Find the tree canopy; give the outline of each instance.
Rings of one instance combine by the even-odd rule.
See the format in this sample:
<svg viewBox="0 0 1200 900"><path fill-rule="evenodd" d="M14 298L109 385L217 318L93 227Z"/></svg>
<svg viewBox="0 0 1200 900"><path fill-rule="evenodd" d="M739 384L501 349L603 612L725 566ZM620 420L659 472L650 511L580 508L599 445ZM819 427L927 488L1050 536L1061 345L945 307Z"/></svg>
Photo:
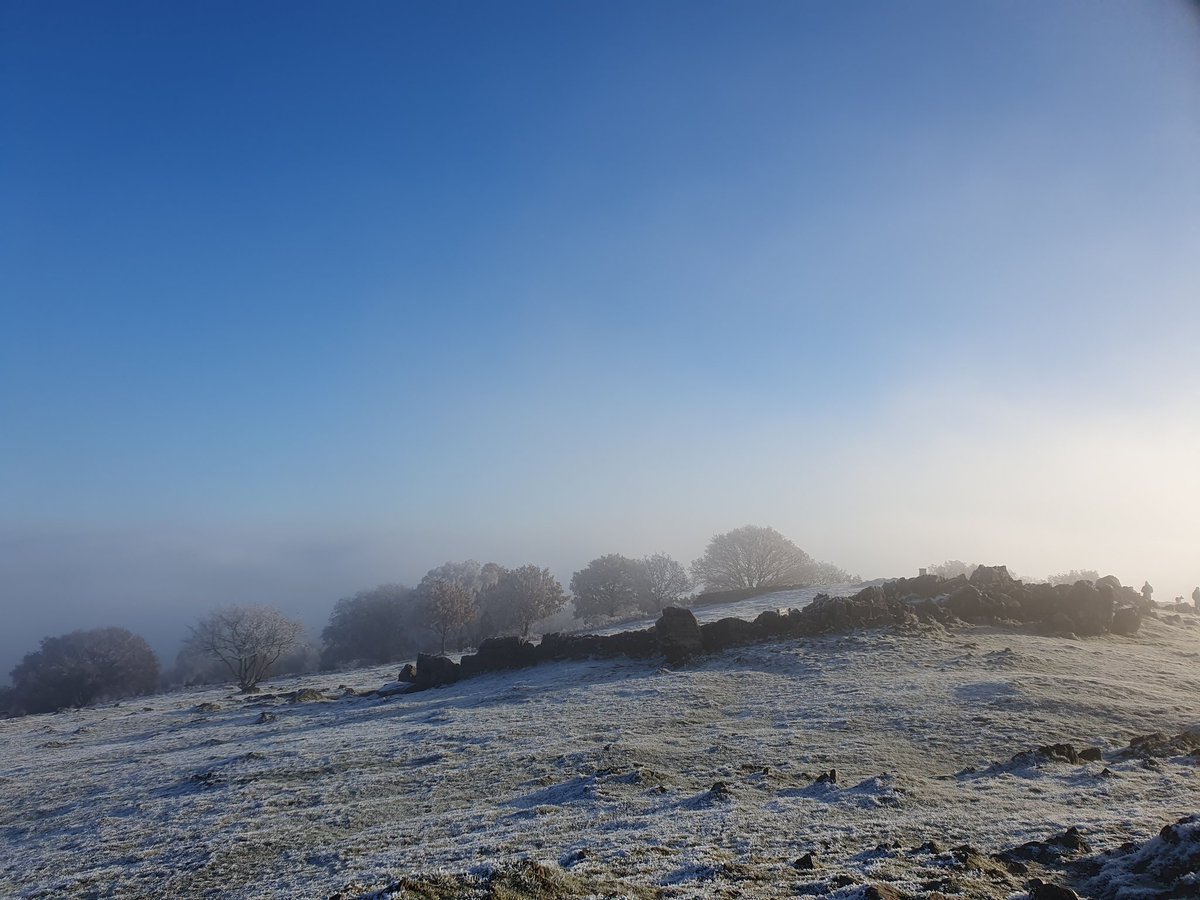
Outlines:
<svg viewBox="0 0 1200 900"><path fill-rule="evenodd" d="M858 580L833 564L815 561L804 551L773 528L748 525L729 532L715 535L710 541L702 557L691 563L692 576L710 591L754 589L810 584L828 584Z"/></svg>
<svg viewBox="0 0 1200 900"><path fill-rule="evenodd" d="M160 667L157 657L143 638L123 628L112 627L90 630L82 630L43 639L39 650L27 654L11 673L13 688L8 703L29 713L45 712L97 702L153 692L158 686Z"/></svg>

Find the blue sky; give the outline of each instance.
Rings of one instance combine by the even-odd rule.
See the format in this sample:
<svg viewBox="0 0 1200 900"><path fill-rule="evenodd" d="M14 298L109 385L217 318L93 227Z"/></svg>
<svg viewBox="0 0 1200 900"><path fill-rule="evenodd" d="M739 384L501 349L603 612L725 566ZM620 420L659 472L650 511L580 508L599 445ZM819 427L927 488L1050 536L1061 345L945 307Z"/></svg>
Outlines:
<svg viewBox="0 0 1200 900"><path fill-rule="evenodd" d="M565 577L601 552L698 554L709 535L751 521L775 525L815 555L875 577L950 557L1003 561L1028 574L1092 565L1178 593L1197 581L1200 433L1200 19L1189 3L111 3L4 2L0 24L0 605L39 609L0 660L48 633L117 619L158 620L162 634L213 603L266 599L320 621L336 598L381 580L411 580L449 557L542 562Z"/></svg>

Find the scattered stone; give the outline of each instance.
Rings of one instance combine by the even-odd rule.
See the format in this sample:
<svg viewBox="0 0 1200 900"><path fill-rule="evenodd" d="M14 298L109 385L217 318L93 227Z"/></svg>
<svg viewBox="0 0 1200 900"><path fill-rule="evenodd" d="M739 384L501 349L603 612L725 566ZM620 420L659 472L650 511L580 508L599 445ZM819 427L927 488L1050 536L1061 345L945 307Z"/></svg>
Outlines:
<svg viewBox="0 0 1200 900"><path fill-rule="evenodd" d="M1089 747L1083 749L1078 752L1078 759L1085 762L1099 762L1103 758L1101 749L1096 747Z"/></svg>
<svg viewBox="0 0 1200 900"><path fill-rule="evenodd" d="M255 720L255 724L264 724L272 722L276 720L276 715L267 711L262 711Z"/></svg>
<svg viewBox="0 0 1200 900"><path fill-rule="evenodd" d="M1139 756L1146 759L1155 758L1166 758L1189 755L1200 755L1200 731L1187 731L1174 736L1159 732L1134 737L1130 742L1128 748L1122 753L1126 756Z"/></svg>
<svg viewBox="0 0 1200 900"><path fill-rule="evenodd" d="M817 863L812 853L809 852L793 861L792 866L798 870L815 870L817 867Z"/></svg>
<svg viewBox="0 0 1200 900"><path fill-rule="evenodd" d="M824 783L835 784L837 783L837 774L836 769L831 769L826 772L821 773L815 780L815 783L820 784Z"/></svg>
<svg viewBox="0 0 1200 900"><path fill-rule="evenodd" d="M904 900L904 895L900 894L896 889L886 885L869 885L863 891L861 895L864 900Z"/></svg>
<svg viewBox="0 0 1200 900"><path fill-rule="evenodd" d="M1150 897L1177 898L1198 896L1200 865L1200 815L1188 815L1163 828L1158 835L1141 844L1127 844L1116 850L1097 855L1095 874L1079 886L1085 896L1105 900L1119 900L1126 897Z"/></svg>
<svg viewBox="0 0 1200 900"><path fill-rule="evenodd" d="M299 703L320 701L324 701L326 698L322 692L311 688L303 688L280 696L290 703Z"/></svg>
<svg viewBox="0 0 1200 900"><path fill-rule="evenodd" d="M718 781L713 784L709 790L709 794L715 797L727 797L731 795L732 791L730 785L724 781Z"/></svg>
<svg viewBox="0 0 1200 900"><path fill-rule="evenodd" d="M1064 833L1053 836L1045 841L1031 841L1016 847L1001 851L996 857L1004 862L1026 862L1031 861L1047 864L1059 862L1062 858L1090 852L1090 846L1076 827L1071 827Z"/></svg>

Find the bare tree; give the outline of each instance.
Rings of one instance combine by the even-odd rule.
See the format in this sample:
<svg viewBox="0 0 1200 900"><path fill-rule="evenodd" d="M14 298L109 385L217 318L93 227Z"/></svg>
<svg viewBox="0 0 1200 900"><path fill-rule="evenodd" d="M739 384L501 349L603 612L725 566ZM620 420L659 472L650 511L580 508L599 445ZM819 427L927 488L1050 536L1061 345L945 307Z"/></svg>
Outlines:
<svg viewBox="0 0 1200 900"><path fill-rule="evenodd" d="M436 579L424 585L423 614L427 625L440 636L441 644L441 653L445 653L447 635L466 626L476 615L473 593L460 582L448 579Z"/></svg>
<svg viewBox="0 0 1200 900"><path fill-rule="evenodd" d="M222 662L234 676L242 692L253 692L275 662L295 645L303 630L302 624L288 619L278 610L267 606L244 605L227 607L213 612L191 628L188 644L196 650Z"/></svg>
<svg viewBox="0 0 1200 900"><path fill-rule="evenodd" d="M682 597L692 591L692 582L683 566L669 555L658 553L640 560L644 573L643 591L638 603L644 612L657 613L667 606L678 603Z"/></svg>
<svg viewBox="0 0 1200 900"><path fill-rule="evenodd" d="M748 525L727 533L715 535L710 541L703 556L691 565L693 576L711 591L747 589L793 585L803 583L806 569L813 563L810 556L773 528Z"/></svg>

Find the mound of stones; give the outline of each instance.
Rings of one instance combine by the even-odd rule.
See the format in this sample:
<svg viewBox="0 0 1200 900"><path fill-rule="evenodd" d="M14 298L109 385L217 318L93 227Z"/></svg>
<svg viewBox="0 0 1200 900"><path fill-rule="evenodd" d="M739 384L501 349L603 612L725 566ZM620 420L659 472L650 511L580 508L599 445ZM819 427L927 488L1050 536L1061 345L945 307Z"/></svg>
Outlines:
<svg viewBox="0 0 1200 900"><path fill-rule="evenodd" d="M415 668L407 665L398 678L418 690L452 683L478 674L529 667L546 661L623 657L638 658L663 657L672 665L696 656L763 641L887 626L927 623L1015 624L1032 625L1048 632L1092 636L1110 632L1123 635L1136 634L1145 615L1153 614L1141 595L1109 575L1094 582L1080 581L1072 585L1026 584L1011 577L1005 566L979 566L968 580L964 575L950 580L931 574L869 586L850 597L819 595L803 610L765 611L752 621L731 617L700 625L689 609L666 607L654 627L608 635L547 634L536 644L516 636L485 639L474 654L465 655L457 663L443 656L420 653Z"/></svg>
<svg viewBox="0 0 1200 900"><path fill-rule="evenodd" d="M1200 896L1200 815L1192 814L1164 827L1157 836L1141 844L1129 843L1099 856L1092 861L1092 875L1080 885L1084 895L1102 900L1116 900L1127 897L1148 897L1179 898Z"/></svg>

